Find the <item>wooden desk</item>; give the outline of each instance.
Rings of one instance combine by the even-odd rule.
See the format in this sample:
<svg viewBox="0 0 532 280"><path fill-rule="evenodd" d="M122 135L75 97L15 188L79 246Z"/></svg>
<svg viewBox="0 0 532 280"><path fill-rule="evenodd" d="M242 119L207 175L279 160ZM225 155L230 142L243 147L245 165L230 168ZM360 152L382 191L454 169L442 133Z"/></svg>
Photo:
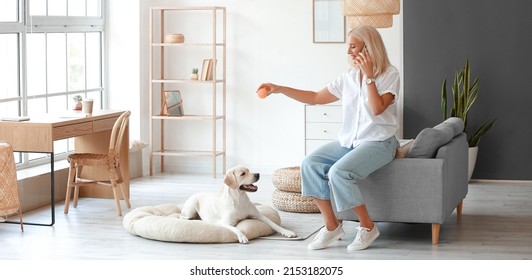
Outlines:
<svg viewBox="0 0 532 280"><path fill-rule="evenodd" d="M75 152L107 153L109 148L109 141L112 128L116 120L124 111L108 110L95 111L92 116L86 116L81 112L70 111L63 114L50 114L35 116L31 116L29 121L16 122L0 121L0 139L12 145L15 152L49 153L51 157L51 190L52 226L55 221L54 196L54 158L53 141L71 138L75 138ZM129 141L129 131L126 132L121 152L121 169L124 179L125 195L129 196L129 161L128 157ZM106 198L113 198L113 191L109 188L104 186L92 188L80 188L80 196ZM98 167L85 167L81 176L104 180L107 173Z"/></svg>

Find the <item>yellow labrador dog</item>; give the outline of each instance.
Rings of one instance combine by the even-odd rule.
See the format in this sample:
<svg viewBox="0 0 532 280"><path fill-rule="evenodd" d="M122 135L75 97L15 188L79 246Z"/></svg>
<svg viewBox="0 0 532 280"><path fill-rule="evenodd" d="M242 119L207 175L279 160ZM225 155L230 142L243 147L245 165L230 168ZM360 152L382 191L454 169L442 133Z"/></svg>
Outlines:
<svg viewBox="0 0 532 280"><path fill-rule="evenodd" d="M194 194L190 198L186 200L182 208L180 217L183 219L193 219L198 217L202 220L209 223L219 225L229 229L236 234L240 243L248 243L248 239L241 230L235 227L239 221L250 218L257 219L265 223L277 232L287 237L296 237L295 233L278 225L260 213L256 207L249 199L246 192L255 192L258 188L253 184L259 180L260 173L252 173L246 168L241 166L237 166L232 168L226 173L223 186L219 192L206 193L208 192Z"/></svg>

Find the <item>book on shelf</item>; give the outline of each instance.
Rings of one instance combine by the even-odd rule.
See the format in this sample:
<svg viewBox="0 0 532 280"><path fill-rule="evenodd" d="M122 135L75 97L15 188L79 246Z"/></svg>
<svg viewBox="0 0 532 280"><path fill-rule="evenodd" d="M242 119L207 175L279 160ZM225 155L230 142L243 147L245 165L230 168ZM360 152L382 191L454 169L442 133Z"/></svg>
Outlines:
<svg viewBox="0 0 532 280"><path fill-rule="evenodd" d="M214 67L216 67L216 64L214 59L204 59L203 62L202 68L202 72L201 79L204 81L208 81L213 80L214 72Z"/></svg>

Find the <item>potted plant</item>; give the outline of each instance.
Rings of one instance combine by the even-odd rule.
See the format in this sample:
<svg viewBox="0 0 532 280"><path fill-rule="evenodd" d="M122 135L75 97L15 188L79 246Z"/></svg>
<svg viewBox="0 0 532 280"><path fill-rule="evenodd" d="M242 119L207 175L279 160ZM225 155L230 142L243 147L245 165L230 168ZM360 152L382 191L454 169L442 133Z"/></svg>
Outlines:
<svg viewBox="0 0 532 280"><path fill-rule="evenodd" d="M191 80L198 80L198 68L194 68L193 67L192 72L191 77L190 75Z"/></svg>
<svg viewBox="0 0 532 280"><path fill-rule="evenodd" d="M479 142L486 132L492 128L496 120L488 121L485 122L472 133L468 133L469 130L467 124L469 110L470 110L478 97L479 89L479 77L477 76L471 84L470 65L467 59L465 65L465 66L455 73L454 81L451 88L452 92L451 107L448 106L447 79L445 78L442 84L441 93L441 109L444 120L450 117L457 117L463 120L464 124L464 132L467 134L469 147L469 162L468 179L471 178L474 168L478 151Z"/></svg>
<svg viewBox="0 0 532 280"><path fill-rule="evenodd" d="M74 95L72 98L74 102L74 106L73 109L76 110L81 110L82 108L82 96L80 95Z"/></svg>

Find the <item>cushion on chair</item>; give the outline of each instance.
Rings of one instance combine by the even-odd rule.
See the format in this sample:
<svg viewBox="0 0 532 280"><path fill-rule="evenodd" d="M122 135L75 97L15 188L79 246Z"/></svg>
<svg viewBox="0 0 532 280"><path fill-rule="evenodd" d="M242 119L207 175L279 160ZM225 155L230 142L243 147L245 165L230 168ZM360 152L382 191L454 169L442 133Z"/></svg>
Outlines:
<svg viewBox="0 0 532 280"><path fill-rule="evenodd" d="M128 232L148 239L171 242L192 243L231 243L238 242L237 236L230 230L221 226L207 223L200 220L183 220L179 218L181 209L179 206L171 204L160 204L162 205L140 207L133 210L124 216L123 225ZM271 235L276 232L267 225L260 221L253 219L246 219L238 223L236 227L240 229L247 237L250 240L258 237ZM271 219L275 223L280 224L280 218L277 212L271 207L258 204L256 206L259 212Z"/></svg>
<svg viewBox="0 0 532 280"><path fill-rule="evenodd" d="M438 149L442 146L446 144L463 131L464 125L463 121L460 118L452 117L432 128L425 128L417 135L411 148L407 155L408 158L434 158Z"/></svg>

